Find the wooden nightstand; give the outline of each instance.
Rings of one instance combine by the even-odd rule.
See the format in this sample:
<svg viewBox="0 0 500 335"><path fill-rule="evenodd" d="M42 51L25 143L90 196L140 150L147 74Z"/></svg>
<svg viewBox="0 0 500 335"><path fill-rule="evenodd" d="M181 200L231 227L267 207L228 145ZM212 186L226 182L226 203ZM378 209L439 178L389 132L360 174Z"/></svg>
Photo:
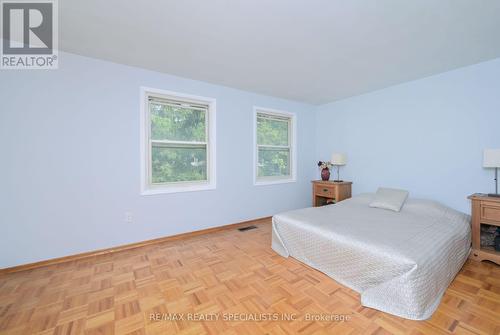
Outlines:
<svg viewBox="0 0 500 335"><path fill-rule="evenodd" d="M500 265L500 252L496 252L493 247L481 247L480 242L480 230L481 224L486 224L500 227L500 198L490 197L484 194L474 194L468 197L472 202L472 249L470 258L478 261L487 260L494 262Z"/></svg>
<svg viewBox="0 0 500 335"><path fill-rule="evenodd" d="M313 195L313 206L315 207L325 205L331 203L335 203L347 199L351 197L351 188L352 182L338 182L328 181L316 180L312 181Z"/></svg>

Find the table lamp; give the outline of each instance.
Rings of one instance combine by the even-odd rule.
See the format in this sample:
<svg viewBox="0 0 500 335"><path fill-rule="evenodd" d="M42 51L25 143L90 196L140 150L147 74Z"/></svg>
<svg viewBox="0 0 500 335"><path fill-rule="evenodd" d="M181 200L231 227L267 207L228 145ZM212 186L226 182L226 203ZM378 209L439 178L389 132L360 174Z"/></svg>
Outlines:
<svg viewBox="0 0 500 335"><path fill-rule="evenodd" d="M340 166L346 165L347 159L346 155L341 153L333 153L332 156L330 163L337 169L337 180L334 180L334 182L342 182L342 180L340 180L339 172L340 170Z"/></svg>
<svg viewBox="0 0 500 335"><path fill-rule="evenodd" d="M488 194L488 196L495 197L500 197L500 194L498 194L498 168L500 168L500 149L485 149L483 155L483 167L486 168L495 168L495 193L493 194Z"/></svg>

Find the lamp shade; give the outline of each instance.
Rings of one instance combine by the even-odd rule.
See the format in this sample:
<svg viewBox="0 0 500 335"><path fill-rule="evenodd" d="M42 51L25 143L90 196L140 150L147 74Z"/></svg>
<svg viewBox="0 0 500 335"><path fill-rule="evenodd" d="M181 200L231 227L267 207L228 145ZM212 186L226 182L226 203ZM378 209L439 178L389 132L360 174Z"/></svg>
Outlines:
<svg viewBox="0 0 500 335"><path fill-rule="evenodd" d="M499 168L500 166L500 149L485 149L483 155L483 167L488 168Z"/></svg>
<svg viewBox="0 0 500 335"><path fill-rule="evenodd" d="M332 156L330 163L333 165L345 165L347 162L347 158L345 154L341 153L333 153Z"/></svg>

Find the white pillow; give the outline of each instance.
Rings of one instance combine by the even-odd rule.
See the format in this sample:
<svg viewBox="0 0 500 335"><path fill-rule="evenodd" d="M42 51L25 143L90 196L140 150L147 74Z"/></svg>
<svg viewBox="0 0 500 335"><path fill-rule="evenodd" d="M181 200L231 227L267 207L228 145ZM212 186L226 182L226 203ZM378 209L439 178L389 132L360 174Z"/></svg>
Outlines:
<svg viewBox="0 0 500 335"><path fill-rule="evenodd" d="M386 209L395 211L399 212L404 204L408 196L409 192L405 190L386 188L379 187L377 191L374 200L368 205L371 207Z"/></svg>

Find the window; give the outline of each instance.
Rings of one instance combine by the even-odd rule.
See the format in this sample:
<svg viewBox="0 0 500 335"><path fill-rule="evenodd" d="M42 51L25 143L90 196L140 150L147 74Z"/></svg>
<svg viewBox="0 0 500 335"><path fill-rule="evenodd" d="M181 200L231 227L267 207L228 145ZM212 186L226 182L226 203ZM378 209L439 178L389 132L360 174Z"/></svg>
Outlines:
<svg viewBox="0 0 500 335"><path fill-rule="evenodd" d="M189 96L171 92L142 88L143 106L142 119L142 136L143 140L142 149L142 194L166 193L211 189L215 188L215 100L207 98Z"/></svg>
<svg viewBox="0 0 500 335"><path fill-rule="evenodd" d="M255 166L254 176L256 185L289 182L295 181L296 163L295 142L295 115L290 113L261 108L254 108L255 126L255 150L254 154Z"/></svg>

